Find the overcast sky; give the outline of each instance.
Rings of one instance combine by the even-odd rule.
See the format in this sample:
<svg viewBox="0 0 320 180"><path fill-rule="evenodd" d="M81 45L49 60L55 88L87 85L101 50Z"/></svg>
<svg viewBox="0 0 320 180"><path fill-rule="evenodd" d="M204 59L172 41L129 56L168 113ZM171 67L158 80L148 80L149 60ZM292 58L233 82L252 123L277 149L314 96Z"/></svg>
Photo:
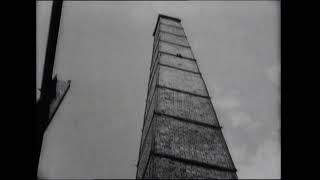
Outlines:
<svg viewBox="0 0 320 180"><path fill-rule="evenodd" d="M280 3L276 1L234 1L220 2L216 1L188 2L148 2L144 1L130 2L84 2L66 1L63 5L54 71L58 75L58 79L71 80L71 88L59 108L45 134L39 168L39 175L44 178L135 178L136 169L147 90L147 84L151 59L153 38L152 33L159 13L180 18L206 84L220 123L223 127L222 131L237 169L239 178L280 178L280 81L279 77L280 67ZM40 87L51 7L52 2L37 1L37 86Z"/></svg>

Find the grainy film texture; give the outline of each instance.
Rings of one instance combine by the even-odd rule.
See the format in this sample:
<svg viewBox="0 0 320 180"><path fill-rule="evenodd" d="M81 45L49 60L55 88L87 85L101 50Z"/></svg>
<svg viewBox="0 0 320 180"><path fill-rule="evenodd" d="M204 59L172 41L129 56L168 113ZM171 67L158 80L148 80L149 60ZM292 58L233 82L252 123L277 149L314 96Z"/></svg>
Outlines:
<svg viewBox="0 0 320 180"><path fill-rule="evenodd" d="M199 178L228 179L237 179L236 170L233 162L222 134L221 129L205 84L198 67L197 62L194 56L183 29L180 19L159 14L153 35L154 37L153 50L150 71L146 106L138 161L136 179L153 178Z"/></svg>

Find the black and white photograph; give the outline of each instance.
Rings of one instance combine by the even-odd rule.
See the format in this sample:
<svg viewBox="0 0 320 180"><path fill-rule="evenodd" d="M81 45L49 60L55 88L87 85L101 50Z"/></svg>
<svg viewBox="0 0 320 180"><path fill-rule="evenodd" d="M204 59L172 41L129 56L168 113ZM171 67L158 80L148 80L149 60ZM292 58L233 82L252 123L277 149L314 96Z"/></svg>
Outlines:
<svg viewBox="0 0 320 180"><path fill-rule="evenodd" d="M36 81L37 135L37 179L281 179L281 90L280 1L36 1Z"/></svg>

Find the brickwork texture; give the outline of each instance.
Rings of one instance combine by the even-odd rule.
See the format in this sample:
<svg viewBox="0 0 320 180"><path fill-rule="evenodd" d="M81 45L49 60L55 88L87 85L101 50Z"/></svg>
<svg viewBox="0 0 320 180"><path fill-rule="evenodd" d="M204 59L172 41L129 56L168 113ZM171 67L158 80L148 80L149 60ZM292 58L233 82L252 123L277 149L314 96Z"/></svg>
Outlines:
<svg viewBox="0 0 320 180"><path fill-rule="evenodd" d="M181 20L163 15L159 15L153 36L154 38L146 104L137 168L136 179L237 179L236 170L226 144L213 106L190 46L181 24Z"/></svg>

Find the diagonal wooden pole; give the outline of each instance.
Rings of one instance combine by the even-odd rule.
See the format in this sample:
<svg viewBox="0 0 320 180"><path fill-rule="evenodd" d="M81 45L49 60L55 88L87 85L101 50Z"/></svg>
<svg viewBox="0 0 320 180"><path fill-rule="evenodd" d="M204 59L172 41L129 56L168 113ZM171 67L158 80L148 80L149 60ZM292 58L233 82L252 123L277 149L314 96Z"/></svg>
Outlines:
<svg viewBox="0 0 320 180"><path fill-rule="evenodd" d="M54 64L56 49L58 36L60 23L62 8L63 1L53 1L50 21L45 58L43 74L41 88L41 92L39 101L37 103L37 117L36 126L37 130L36 135L36 177L38 172L39 161L44 133L50 122L53 116L60 104L64 96L68 90L70 86L70 81L63 83L56 78L52 79L52 76Z"/></svg>

